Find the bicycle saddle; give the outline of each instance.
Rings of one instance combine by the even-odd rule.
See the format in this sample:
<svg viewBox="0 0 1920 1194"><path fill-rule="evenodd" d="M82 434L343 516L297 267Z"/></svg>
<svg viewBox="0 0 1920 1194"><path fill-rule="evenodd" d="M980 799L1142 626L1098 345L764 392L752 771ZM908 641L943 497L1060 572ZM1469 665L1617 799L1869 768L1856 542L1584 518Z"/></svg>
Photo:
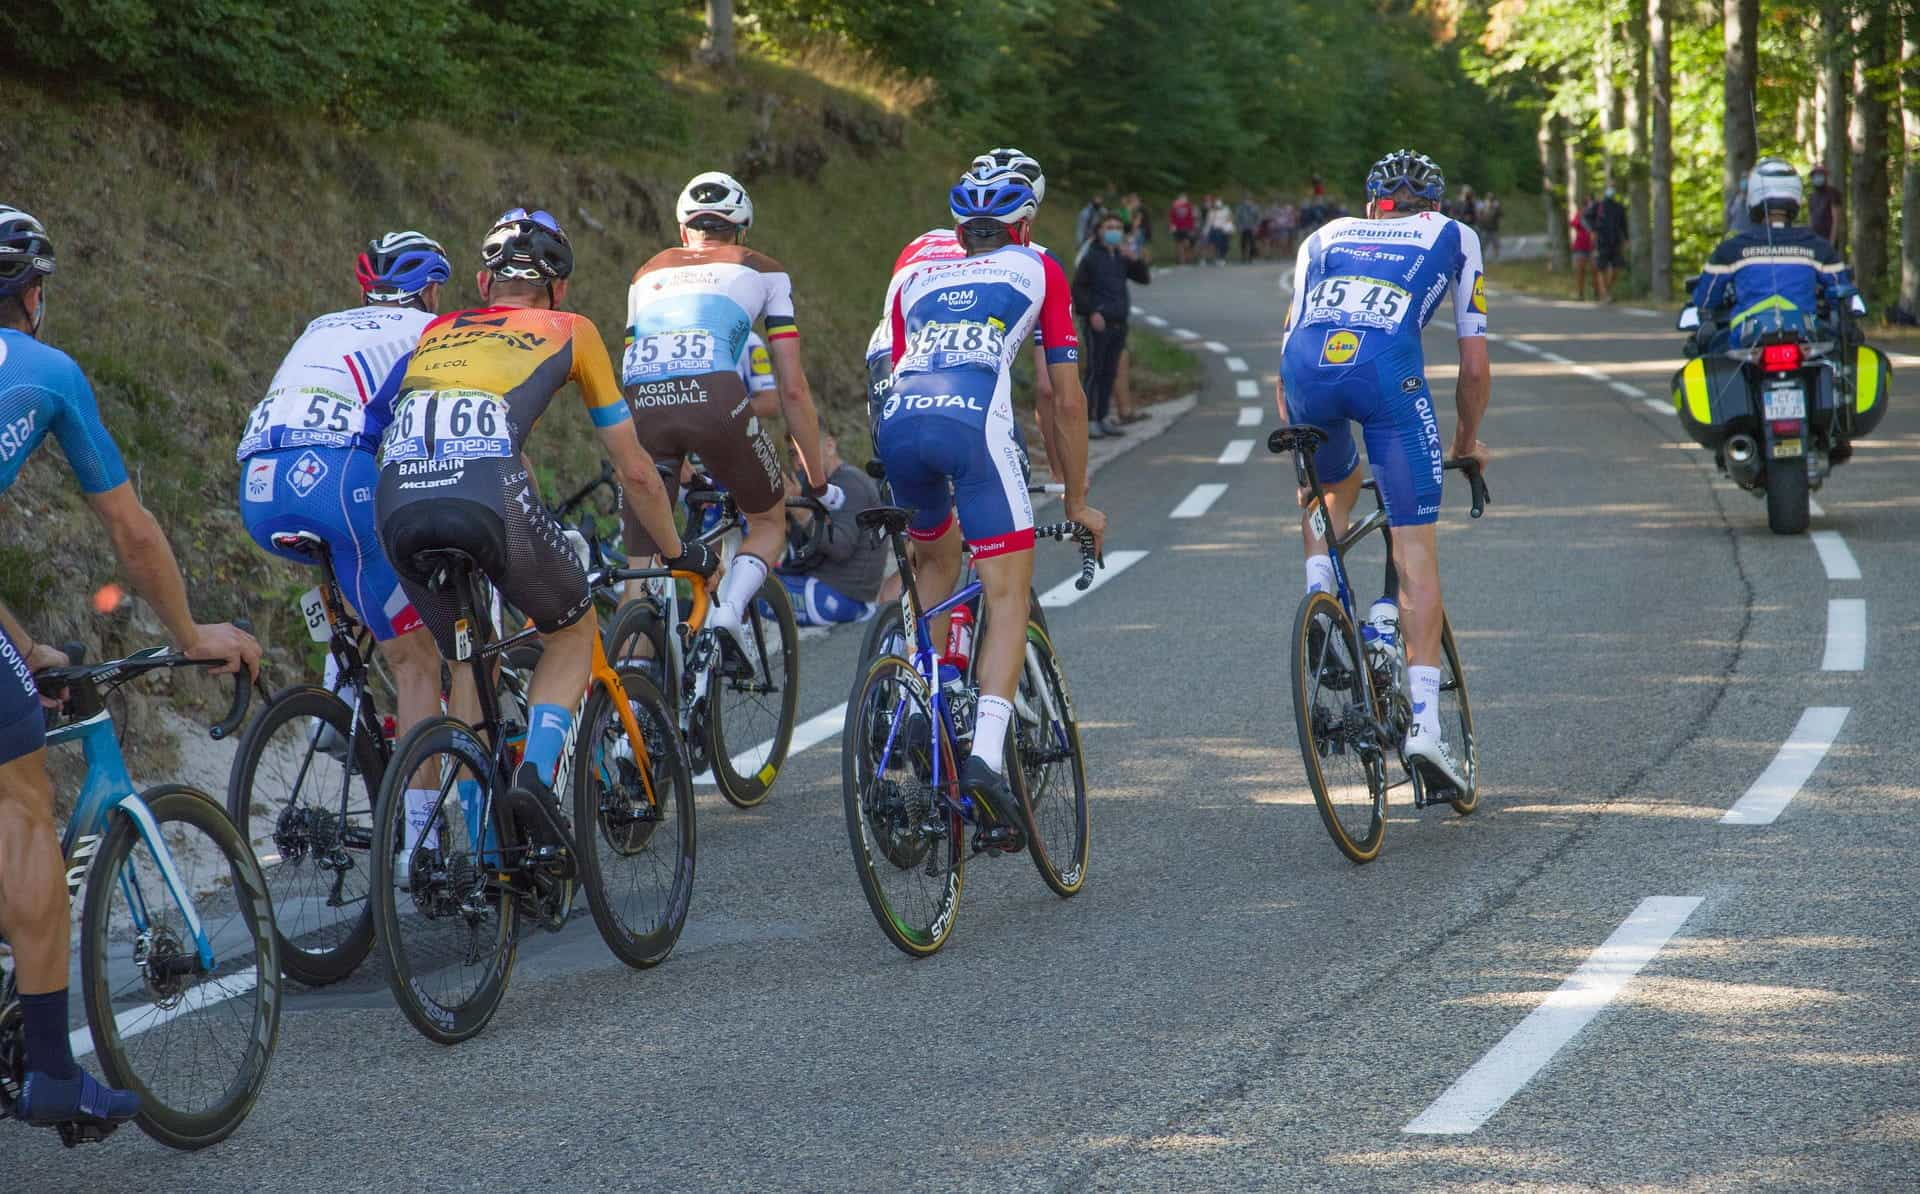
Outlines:
<svg viewBox="0 0 1920 1194"><path fill-rule="evenodd" d="M856 515L856 525L862 529L870 530L878 529L890 534L896 534L906 530L912 512L904 508L892 506L875 506L860 512Z"/></svg>
<svg viewBox="0 0 1920 1194"><path fill-rule="evenodd" d="M1295 450L1314 451L1328 439L1327 433L1319 428L1309 425L1287 425L1275 429L1268 438L1269 451L1277 454Z"/></svg>
<svg viewBox="0 0 1920 1194"><path fill-rule="evenodd" d="M318 534L308 531L274 533L270 538L276 547L312 557L323 555L326 551L326 543Z"/></svg>
<svg viewBox="0 0 1920 1194"><path fill-rule="evenodd" d="M455 548L434 548L416 552L410 560L416 574L431 577L429 588L439 588L456 582L458 578L478 568L477 561L466 551Z"/></svg>

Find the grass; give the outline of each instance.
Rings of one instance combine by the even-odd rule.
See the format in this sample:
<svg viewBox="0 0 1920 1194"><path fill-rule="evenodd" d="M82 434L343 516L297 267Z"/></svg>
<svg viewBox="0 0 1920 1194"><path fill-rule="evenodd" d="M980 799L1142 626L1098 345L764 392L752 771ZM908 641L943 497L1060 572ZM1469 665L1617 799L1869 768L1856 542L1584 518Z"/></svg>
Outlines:
<svg viewBox="0 0 1920 1194"><path fill-rule="evenodd" d="M1134 326L1129 329L1128 340L1132 364L1132 391L1136 405L1144 405L1181 397L1198 389L1204 377L1204 367L1198 355L1165 336L1139 326Z"/></svg>

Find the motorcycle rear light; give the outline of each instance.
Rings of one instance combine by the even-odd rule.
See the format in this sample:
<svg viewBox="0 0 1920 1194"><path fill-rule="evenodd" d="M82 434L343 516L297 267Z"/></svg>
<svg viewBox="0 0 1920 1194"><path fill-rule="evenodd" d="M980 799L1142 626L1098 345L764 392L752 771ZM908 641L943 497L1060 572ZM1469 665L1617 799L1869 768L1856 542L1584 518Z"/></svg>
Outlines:
<svg viewBox="0 0 1920 1194"><path fill-rule="evenodd" d="M1801 366L1802 354L1800 345L1796 343L1764 345L1761 352L1761 367L1767 372L1790 372L1798 370Z"/></svg>
<svg viewBox="0 0 1920 1194"><path fill-rule="evenodd" d="M1784 436L1796 436L1800 433L1802 425L1800 420L1773 420L1770 425L1775 437Z"/></svg>

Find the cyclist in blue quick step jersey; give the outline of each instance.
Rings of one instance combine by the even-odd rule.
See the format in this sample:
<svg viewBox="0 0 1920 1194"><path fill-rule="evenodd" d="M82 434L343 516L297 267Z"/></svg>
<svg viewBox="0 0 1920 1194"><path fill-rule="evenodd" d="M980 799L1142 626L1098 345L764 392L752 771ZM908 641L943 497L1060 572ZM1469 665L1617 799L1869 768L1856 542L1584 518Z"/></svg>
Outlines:
<svg viewBox="0 0 1920 1194"><path fill-rule="evenodd" d="M12 948L25 1032L27 1074L17 1109L30 1124L118 1124L139 1113L138 1096L106 1087L79 1068L69 1050L68 989L71 912L53 809L53 788L45 766L43 713L31 671L68 663L59 651L34 643L11 613L0 606L0 931ZM73 358L37 340L46 311L44 281L55 269L54 250L42 224L24 211L0 204L0 494L13 484L26 460L49 433L58 440L90 506L105 525L122 569L158 614L175 642L192 658L224 660L220 671L255 670L261 649L252 637L230 625L200 625L192 618L177 563L161 529L134 493L117 447L101 421L92 390Z"/></svg>
<svg viewBox="0 0 1920 1194"><path fill-rule="evenodd" d="M1332 532L1344 534L1362 479L1350 422L1362 423L1369 463L1390 523L1414 715L1405 754L1436 790L1466 790L1461 773L1441 738L1437 704L1442 616L1435 537L1444 462L1433 399L1425 378L1421 333L1451 291L1460 357L1453 455L1488 463L1488 448L1475 437L1491 391L1483 269L1477 233L1437 211L1445 187L1440 169L1425 156L1404 149L1380 159L1367 176L1367 219L1341 217L1316 230L1299 250L1283 345L1279 406L1288 422L1315 425L1329 434L1313 462L1332 499ZM1302 520L1308 587L1332 591L1336 583L1326 545L1313 531L1311 511Z"/></svg>

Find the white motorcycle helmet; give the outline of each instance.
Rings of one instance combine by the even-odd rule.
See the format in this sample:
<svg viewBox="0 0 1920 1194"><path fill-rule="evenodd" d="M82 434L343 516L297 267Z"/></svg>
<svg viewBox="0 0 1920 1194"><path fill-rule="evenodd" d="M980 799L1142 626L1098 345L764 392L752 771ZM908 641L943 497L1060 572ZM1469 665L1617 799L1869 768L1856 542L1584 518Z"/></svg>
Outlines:
<svg viewBox="0 0 1920 1194"><path fill-rule="evenodd" d="M725 172L711 171L697 175L686 184L676 203L676 219L683 228L704 216L718 217L742 232L750 227L753 220L753 203L741 183Z"/></svg>
<svg viewBox="0 0 1920 1194"><path fill-rule="evenodd" d="M1769 209L1784 209L1790 221L1798 213L1804 198L1802 181L1794 167L1781 158L1768 156L1759 160L1748 174L1746 180L1746 201L1751 217L1763 222Z"/></svg>

